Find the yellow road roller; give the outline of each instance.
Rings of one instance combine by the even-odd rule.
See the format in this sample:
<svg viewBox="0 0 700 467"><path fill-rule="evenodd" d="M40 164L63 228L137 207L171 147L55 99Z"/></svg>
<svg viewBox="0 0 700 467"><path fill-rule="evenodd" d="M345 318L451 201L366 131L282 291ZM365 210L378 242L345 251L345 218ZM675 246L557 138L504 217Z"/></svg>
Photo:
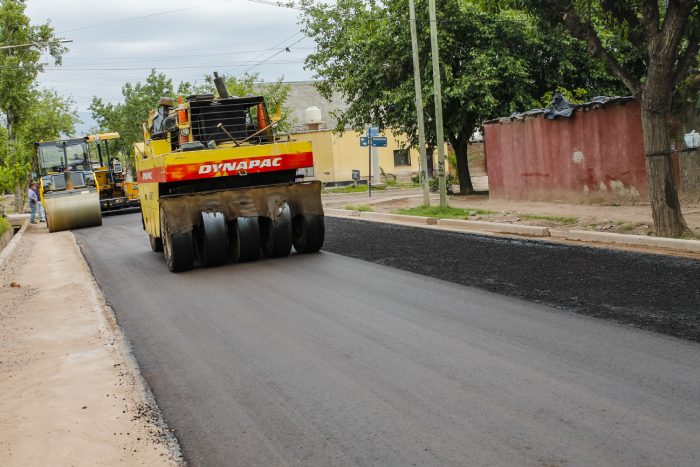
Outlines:
<svg viewBox="0 0 700 467"><path fill-rule="evenodd" d="M50 232L102 225L99 191L88 152L86 138L75 138L35 143L40 179L40 196L45 208L48 228Z"/></svg>
<svg viewBox="0 0 700 467"><path fill-rule="evenodd" d="M119 159L110 155L110 141L114 141L120 138L119 132L112 132L89 135L85 137L90 153L97 186L99 190L100 203L102 212L130 212L139 207L138 190L138 183L127 181L124 167Z"/></svg>
<svg viewBox="0 0 700 467"><path fill-rule="evenodd" d="M215 73L215 82L219 95L218 99L210 94L192 95L179 102L166 98L160 100L158 109L150 112L148 121L143 124L144 141L134 145L144 230L148 233L152 251L163 251L168 269L173 272L191 270L196 263L206 267L218 266L228 262L251 261L261 257L282 257L290 254L292 247L299 253L313 253L321 249L324 241L324 221L320 181L304 181L305 177L313 177L314 160L310 142L296 141L278 142L273 130L276 123L270 123L263 96L230 97L222 78Z"/></svg>

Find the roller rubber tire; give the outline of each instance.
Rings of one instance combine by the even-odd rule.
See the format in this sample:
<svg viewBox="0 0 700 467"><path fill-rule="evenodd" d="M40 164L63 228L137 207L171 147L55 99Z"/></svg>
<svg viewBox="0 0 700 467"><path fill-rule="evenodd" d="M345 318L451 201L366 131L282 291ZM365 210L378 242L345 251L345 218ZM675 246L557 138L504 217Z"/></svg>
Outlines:
<svg viewBox="0 0 700 467"><path fill-rule="evenodd" d="M234 262L243 262L254 261L258 259L260 255L260 230L259 219L256 217L239 217L234 222L230 231L231 235L230 242L231 255Z"/></svg>
<svg viewBox="0 0 700 467"><path fill-rule="evenodd" d="M200 258L203 264L207 267L215 267L225 264L228 258L228 251L229 247L227 227L223 213L219 212L200 212L202 223L198 232L198 249Z"/></svg>
<svg viewBox="0 0 700 467"><path fill-rule="evenodd" d="M155 237L149 234L149 239L151 250L154 252L163 252L163 246L162 239L159 237Z"/></svg>
<svg viewBox="0 0 700 467"><path fill-rule="evenodd" d="M292 241L295 249L298 253L304 254L318 252L323 245L325 236L324 215L307 215L296 216L294 220Z"/></svg>
<svg viewBox="0 0 700 467"><path fill-rule="evenodd" d="M162 239L165 258L168 269L172 272L180 272L190 270L193 268L195 252L192 231L189 231L171 234L168 229L165 213L161 209L160 214Z"/></svg>
<svg viewBox="0 0 700 467"><path fill-rule="evenodd" d="M268 258L284 257L290 255L292 244L292 222L291 211L287 203L283 203L280 207L275 219L264 219L264 228L261 229L262 249L263 255Z"/></svg>

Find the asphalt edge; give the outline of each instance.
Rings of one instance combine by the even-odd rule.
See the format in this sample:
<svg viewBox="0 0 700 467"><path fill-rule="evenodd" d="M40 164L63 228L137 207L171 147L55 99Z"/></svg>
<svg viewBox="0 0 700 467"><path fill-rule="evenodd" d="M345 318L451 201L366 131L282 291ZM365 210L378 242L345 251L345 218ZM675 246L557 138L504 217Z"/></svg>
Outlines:
<svg viewBox="0 0 700 467"><path fill-rule="evenodd" d="M659 237L647 237L635 235L579 230L562 230L543 227L477 221L415 216L326 208L323 212L332 217L353 218L388 223L412 224L418 226L439 226L458 229L465 232L513 235L532 237L544 240L548 238L590 243L594 246L602 244L641 247L649 247L696 253L700 253L700 241Z"/></svg>
<svg viewBox="0 0 700 467"><path fill-rule="evenodd" d="M18 245L22 236L28 227L29 223L29 219L26 219L19 230L12 238L10 241L0 253L0 271L4 266L5 262L9 259L14 252Z"/></svg>

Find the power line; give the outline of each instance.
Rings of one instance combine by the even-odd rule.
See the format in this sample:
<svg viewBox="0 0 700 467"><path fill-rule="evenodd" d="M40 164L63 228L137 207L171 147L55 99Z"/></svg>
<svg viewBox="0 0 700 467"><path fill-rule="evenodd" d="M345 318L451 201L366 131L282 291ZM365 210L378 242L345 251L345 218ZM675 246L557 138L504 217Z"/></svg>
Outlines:
<svg viewBox="0 0 700 467"><path fill-rule="evenodd" d="M286 51L287 52L291 52L290 47L306 39L306 35L295 42L277 51L276 53L245 70L242 74L246 74L247 73L251 70L261 65L262 64L267 62L274 57L279 54Z"/></svg>
<svg viewBox="0 0 700 467"><path fill-rule="evenodd" d="M95 58L94 56L80 57L72 53L63 59L67 61L82 60L88 60L92 62L106 60L104 61L130 60L135 61L143 59L177 59L220 56L231 55L239 55L261 52L269 52L271 49L242 49L225 52L213 53L205 53L178 55L139 56L119 57L101 57ZM316 47L296 47L295 50L314 50Z"/></svg>
<svg viewBox="0 0 700 467"><path fill-rule="evenodd" d="M137 20L178 12L190 10L198 8L216 5L230 2L233 0L224 0L214 3L200 4L182 8L170 10L144 15L127 18L98 24L94 24L77 28L67 30L60 32L60 34L68 32L80 31L95 28Z"/></svg>
<svg viewBox="0 0 700 467"><path fill-rule="evenodd" d="M154 69L161 70L165 70L213 68L240 67L249 65L251 61L245 61L247 62L210 65L188 66L155 66L133 67L47 67L43 70L48 71L128 71L149 70ZM304 63L304 60L282 60L284 61L268 62L271 64L293 64ZM258 62L244 72L244 73L255 67L267 62L270 58ZM0 67L3 70L21 68L19 67Z"/></svg>
<svg viewBox="0 0 700 467"><path fill-rule="evenodd" d="M0 49L7 49L18 48L29 47L37 45L56 43L69 43L74 41L71 39L55 39L57 40L49 41L35 42L22 44L10 45L0 45Z"/></svg>
<svg viewBox="0 0 700 467"><path fill-rule="evenodd" d="M292 3L291 2L287 3L270 1L271 0L247 0L251 2L263 4L273 6L284 8L291 9L303 10L303 8Z"/></svg>

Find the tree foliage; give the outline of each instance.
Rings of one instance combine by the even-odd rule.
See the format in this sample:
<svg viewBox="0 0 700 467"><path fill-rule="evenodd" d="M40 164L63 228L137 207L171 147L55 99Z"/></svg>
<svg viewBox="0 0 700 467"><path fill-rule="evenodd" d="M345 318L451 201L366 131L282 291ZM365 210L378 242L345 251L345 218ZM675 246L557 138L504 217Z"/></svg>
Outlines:
<svg viewBox="0 0 700 467"><path fill-rule="evenodd" d="M17 188L17 208L20 209L22 191L19 186L29 175L34 152L31 144L49 134L58 136L49 127L71 130L73 125L64 121L55 124L47 121L48 116L41 112L49 112L54 116L61 114L73 123L76 117L74 113L63 114L62 110L68 109L71 101L62 98L49 91L38 91L36 85L37 76L44 70L45 63L41 61L43 52L52 58L55 64L60 64L62 55L67 51L54 36L53 29L48 23L37 26L31 24L25 13L26 4L24 0L3 0L0 4L0 45L20 46L0 49L0 111L3 115L4 130L2 135L3 143L0 153L0 188L6 190L12 187ZM58 108L50 107L60 102Z"/></svg>
<svg viewBox="0 0 700 467"><path fill-rule="evenodd" d="M112 143L113 150L120 152L126 156L133 168L132 145L137 142L143 140L141 124L147 120L149 110L154 109L161 97L175 97L175 93L172 80L153 69L143 83L138 82L134 84L127 82L122 88L121 93L124 101L116 103L105 103L102 98L94 97L89 108L101 131L118 132L122 138Z"/></svg>
<svg viewBox="0 0 700 467"><path fill-rule="evenodd" d="M437 13L444 126L445 136L456 152L461 194L473 192L467 162L468 140L484 120L537 106L540 99L545 93L561 86L573 89L585 89L595 95L619 91L620 87L597 63L581 53L583 46L580 41L563 35L560 28L549 26L522 11L503 9L492 10L481 2L461 0L438 0ZM301 22L306 34L316 41L317 51L308 57L306 64L320 80L317 88L328 99L338 91L349 106L338 115L338 132L347 126L359 130L369 123L406 135L413 146L417 144L417 125L408 9L406 0L389 0L385 2L367 2L363 0L340 0L331 4L305 2ZM417 0L416 6L421 76L425 101L426 138L429 146L435 148L434 105L427 0Z"/></svg>
<svg viewBox="0 0 700 467"><path fill-rule="evenodd" d="M9 152L8 135L7 129L3 128L0 132L0 161L4 161L0 168L0 190L10 190L16 185L17 181L25 180L33 169L37 169L37 163L34 142L57 140L63 135L73 135L75 125L79 120L72 99L59 95L53 90L44 89L42 90L32 90L23 118L16 127L15 136L14 151Z"/></svg>

